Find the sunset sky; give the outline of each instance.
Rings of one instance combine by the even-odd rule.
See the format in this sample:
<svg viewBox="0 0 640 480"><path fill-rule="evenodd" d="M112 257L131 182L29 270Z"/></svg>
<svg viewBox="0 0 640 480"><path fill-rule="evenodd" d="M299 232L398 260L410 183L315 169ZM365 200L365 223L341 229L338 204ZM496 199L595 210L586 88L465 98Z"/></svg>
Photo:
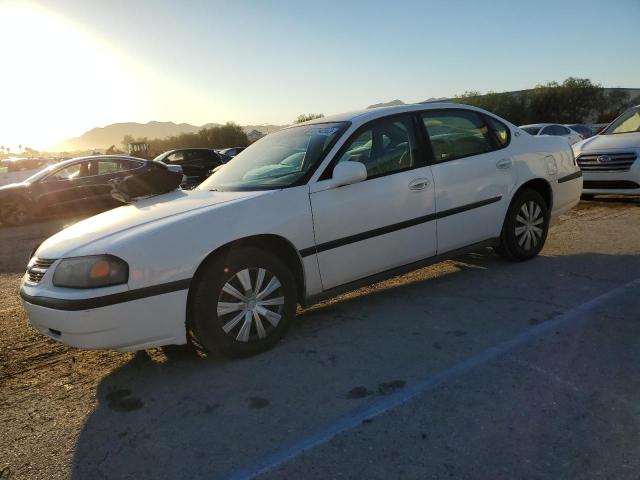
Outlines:
<svg viewBox="0 0 640 480"><path fill-rule="evenodd" d="M232 120L240 124L289 123L301 112L337 113L397 98L410 102L449 96L469 90L498 91L530 88L539 83L574 76L589 78L606 86L640 87L640 62L637 50L640 0L563 2L465 1L268 1L101 1L73 0L21 1L0 0L2 79L0 86L0 145L26 145L40 149L96 127L116 122L159 120L200 124Z"/></svg>

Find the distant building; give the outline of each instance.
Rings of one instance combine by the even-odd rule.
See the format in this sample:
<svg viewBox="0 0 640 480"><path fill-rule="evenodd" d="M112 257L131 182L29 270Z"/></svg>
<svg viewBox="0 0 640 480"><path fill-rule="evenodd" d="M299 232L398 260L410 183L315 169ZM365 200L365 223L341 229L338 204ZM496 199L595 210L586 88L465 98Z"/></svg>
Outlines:
<svg viewBox="0 0 640 480"><path fill-rule="evenodd" d="M254 129L249 134L248 132L247 136L250 142L254 142L266 135L265 134L259 131Z"/></svg>

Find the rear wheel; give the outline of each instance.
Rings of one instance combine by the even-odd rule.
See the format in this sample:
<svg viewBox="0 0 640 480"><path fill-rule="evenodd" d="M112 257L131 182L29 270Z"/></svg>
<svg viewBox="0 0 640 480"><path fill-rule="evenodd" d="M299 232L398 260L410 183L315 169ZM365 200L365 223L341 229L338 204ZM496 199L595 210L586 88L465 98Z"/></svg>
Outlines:
<svg viewBox="0 0 640 480"><path fill-rule="evenodd" d="M542 250L547 236L550 218L550 213L546 201L537 191L529 189L522 189L515 196L511 203L506 216L500 238L500 246L495 249L502 256L513 261L521 261L533 258Z"/></svg>
<svg viewBox="0 0 640 480"><path fill-rule="evenodd" d="M31 215L28 204L22 200L14 198L6 201L0 208L0 220L4 225L13 226L21 225L27 223L31 220Z"/></svg>
<svg viewBox="0 0 640 480"><path fill-rule="evenodd" d="M208 264L194 287L193 304L191 323L192 331L198 342L209 351L217 350L230 357L250 356L270 348L282 338L291 320L295 315L297 303L296 286L293 274L282 260L272 253L255 248L247 248L243 247L221 254Z"/></svg>

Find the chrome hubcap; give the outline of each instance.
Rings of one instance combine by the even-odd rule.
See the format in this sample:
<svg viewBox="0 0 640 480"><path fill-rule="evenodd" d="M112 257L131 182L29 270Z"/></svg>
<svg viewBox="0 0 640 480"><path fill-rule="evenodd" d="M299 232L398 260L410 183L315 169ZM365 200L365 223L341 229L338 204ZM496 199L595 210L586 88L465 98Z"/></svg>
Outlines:
<svg viewBox="0 0 640 480"><path fill-rule="evenodd" d="M14 205L7 208L3 213L4 220L11 224L17 224L21 223L26 220L27 214L26 207L22 205Z"/></svg>
<svg viewBox="0 0 640 480"><path fill-rule="evenodd" d="M517 241L520 247L526 250L530 250L534 248L540 243L543 232L542 226L544 221L544 217L542 209L535 201L528 201L522 205L516 217L516 222L515 233Z"/></svg>
<svg viewBox="0 0 640 480"><path fill-rule="evenodd" d="M263 268L243 269L231 277L224 285L218 299L217 308L217 314L225 333L233 337L236 341L245 342L266 337L278 324L282 316L285 301L282 291L281 283L275 275Z"/></svg>

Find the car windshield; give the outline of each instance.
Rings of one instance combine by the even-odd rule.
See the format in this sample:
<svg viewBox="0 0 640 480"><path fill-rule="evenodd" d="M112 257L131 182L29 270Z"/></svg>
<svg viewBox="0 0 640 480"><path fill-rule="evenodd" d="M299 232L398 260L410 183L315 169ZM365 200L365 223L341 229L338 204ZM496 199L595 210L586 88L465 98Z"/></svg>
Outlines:
<svg viewBox="0 0 640 480"><path fill-rule="evenodd" d="M212 175L199 186L198 190L217 190L221 191L244 190L257 190L283 188L295 185L309 173L332 147L349 124L345 122L335 122L331 123L320 123L290 127L268 135L264 137L239 153L234 159Z"/></svg>
<svg viewBox="0 0 640 480"><path fill-rule="evenodd" d="M528 133L535 136L536 135L538 134L541 129L541 127L523 127L522 129Z"/></svg>
<svg viewBox="0 0 640 480"><path fill-rule="evenodd" d="M636 132L640 132L640 107L636 107L624 113L610 124L602 133L604 135Z"/></svg>

